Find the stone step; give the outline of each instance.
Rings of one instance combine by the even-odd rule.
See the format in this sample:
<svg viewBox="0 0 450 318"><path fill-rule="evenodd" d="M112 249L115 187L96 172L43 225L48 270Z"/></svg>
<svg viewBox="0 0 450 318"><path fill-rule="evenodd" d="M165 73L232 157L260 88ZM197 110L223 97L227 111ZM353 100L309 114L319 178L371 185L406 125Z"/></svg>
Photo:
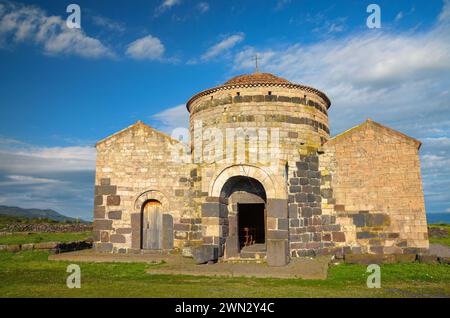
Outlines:
<svg viewBox="0 0 450 318"><path fill-rule="evenodd" d="M266 248L265 244L255 244L253 245L244 247L241 249L240 256L241 258L250 259L264 259L266 256Z"/></svg>
<svg viewBox="0 0 450 318"><path fill-rule="evenodd" d="M255 252L245 251L241 251L240 256L241 254L241 258L246 259L264 259L266 256L266 252Z"/></svg>
<svg viewBox="0 0 450 318"><path fill-rule="evenodd" d="M264 263L266 262L265 258L258 258L260 259L254 258L249 258L233 257L235 258L230 258L224 259L222 258L217 262L222 263L240 264L247 263L245 264L254 263Z"/></svg>

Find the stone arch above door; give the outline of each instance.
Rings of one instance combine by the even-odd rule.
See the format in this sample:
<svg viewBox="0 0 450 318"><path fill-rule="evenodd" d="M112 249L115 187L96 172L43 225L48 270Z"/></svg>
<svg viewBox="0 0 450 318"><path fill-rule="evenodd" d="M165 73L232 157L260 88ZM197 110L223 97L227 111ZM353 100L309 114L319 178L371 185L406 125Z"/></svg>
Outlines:
<svg viewBox="0 0 450 318"><path fill-rule="evenodd" d="M135 213L140 213L143 206L145 202L152 200L159 201L161 204L162 208L165 212L169 211L169 201L167 198L167 196L160 191L156 190L149 190L145 192L144 192L137 197L135 201L134 206Z"/></svg>
<svg viewBox="0 0 450 318"><path fill-rule="evenodd" d="M285 190L283 195L284 185L279 184L268 172L263 169L259 167L248 165L234 165L225 168L218 173L215 176L209 190L209 196L214 197L219 197L223 187L228 180L232 177L239 176L249 177L255 179L260 182L263 186L266 192L267 198L280 198L285 197Z"/></svg>
<svg viewBox="0 0 450 318"><path fill-rule="evenodd" d="M165 194L157 190L149 190L140 194L136 199L134 203L134 211L131 213L132 249L142 249L142 219L143 209L146 203L152 201L157 201L161 203L162 214L163 238L163 249L171 249L173 246L173 218L170 214L170 203Z"/></svg>

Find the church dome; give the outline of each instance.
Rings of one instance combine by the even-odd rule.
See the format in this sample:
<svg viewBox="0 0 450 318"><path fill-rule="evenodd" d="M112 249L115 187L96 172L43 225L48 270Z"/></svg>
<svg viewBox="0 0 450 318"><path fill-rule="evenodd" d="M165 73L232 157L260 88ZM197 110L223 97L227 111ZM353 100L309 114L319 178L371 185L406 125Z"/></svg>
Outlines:
<svg viewBox="0 0 450 318"><path fill-rule="evenodd" d="M274 87L298 90L300 94L299 96L303 97L305 92L314 94L322 98L326 105L327 110L330 106L330 100L324 93L312 87L291 82L281 77L279 77L269 73L262 73L257 72L250 74L245 74L236 76L230 79L223 84L200 92L194 95L186 104L188 110L190 113L190 105L198 99L204 96L210 95L220 91L224 91L236 89L242 89L260 87L260 88L267 87Z"/></svg>
<svg viewBox="0 0 450 318"><path fill-rule="evenodd" d="M247 74L241 75L234 77L227 81L224 85L232 85L253 84L293 84L285 79L274 75L269 73L254 73L252 74Z"/></svg>

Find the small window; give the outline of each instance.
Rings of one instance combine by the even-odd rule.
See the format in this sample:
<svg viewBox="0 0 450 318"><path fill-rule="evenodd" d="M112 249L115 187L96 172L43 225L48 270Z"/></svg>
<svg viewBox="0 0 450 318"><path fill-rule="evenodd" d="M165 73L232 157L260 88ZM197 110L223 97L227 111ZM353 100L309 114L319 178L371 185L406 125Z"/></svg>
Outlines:
<svg viewBox="0 0 450 318"><path fill-rule="evenodd" d="M240 96L240 92L235 93L238 95L236 96Z"/></svg>
<svg viewBox="0 0 450 318"><path fill-rule="evenodd" d="M272 95L272 92L270 91L268 91L268 95Z"/></svg>
<svg viewBox="0 0 450 318"><path fill-rule="evenodd" d="M211 96L211 100L213 100L213 97L215 96Z"/></svg>

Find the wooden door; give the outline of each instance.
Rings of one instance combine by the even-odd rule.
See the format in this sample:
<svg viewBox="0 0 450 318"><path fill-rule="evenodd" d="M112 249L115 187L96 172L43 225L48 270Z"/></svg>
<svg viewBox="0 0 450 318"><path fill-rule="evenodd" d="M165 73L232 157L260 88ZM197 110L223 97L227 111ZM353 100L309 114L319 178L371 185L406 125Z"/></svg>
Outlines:
<svg viewBox="0 0 450 318"><path fill-rule="evenodd" d="M150 201L145 204L143 215L143 231L142 243L143 249L162 249L162 238L163 234L162 225L163 221L162 214L161 203L157 201Z"/></svg>

